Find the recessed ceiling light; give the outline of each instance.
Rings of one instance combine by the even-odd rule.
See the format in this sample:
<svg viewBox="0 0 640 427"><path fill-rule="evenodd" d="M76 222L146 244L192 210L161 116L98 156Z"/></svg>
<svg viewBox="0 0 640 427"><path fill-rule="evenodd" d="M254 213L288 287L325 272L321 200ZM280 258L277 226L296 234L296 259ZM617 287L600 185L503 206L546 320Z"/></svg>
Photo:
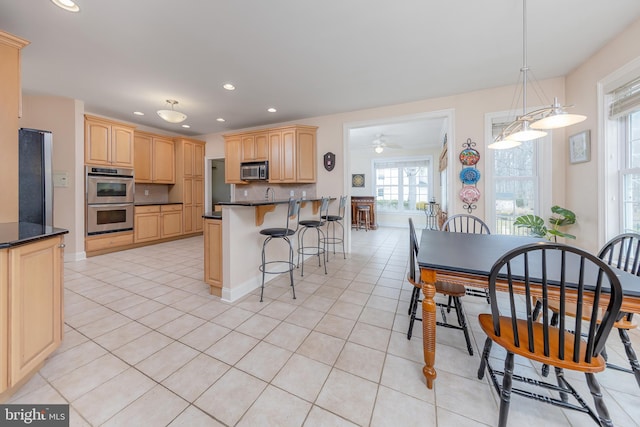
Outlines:
<svg viewBox="0 0 640 427"><path fill-rule="evenodd" d="M71 0L51 0L55 5L65 10L72 12L79 12L80 8L79 7L76 3Z"/></svg>
<svg viewBox="0 0 640 427"><path fill-rule="evenodd" d="M190 128L190 125L185 124L181 126L184 128Z"/></svg>
<svg viewBox="0 0 640 427"><path fill-rule="evenodd" d="M225 122L226 120L224 118L220 117L216 119L216 121L221 122Z"/></svg>
<svg viewBox="0 0 640 427"><path fill-rule="evenodd" d="M145 114L142 112L138 111L134 111L133 114L135 115L142 116Z"/></svg>
<svg viewBox="0 0 640 427"><path fill-rule="evenodd" d="M267 109L268 112L275 113L277 110L275 108L271 107Z"/></svg>
<svg viewBox="0 0 640 427"><path fill-rule="evenodd" d="M231 91L235 90L235 86L234 85L230 83L227 83L223 85L223 88L227 90Z"/></svg>

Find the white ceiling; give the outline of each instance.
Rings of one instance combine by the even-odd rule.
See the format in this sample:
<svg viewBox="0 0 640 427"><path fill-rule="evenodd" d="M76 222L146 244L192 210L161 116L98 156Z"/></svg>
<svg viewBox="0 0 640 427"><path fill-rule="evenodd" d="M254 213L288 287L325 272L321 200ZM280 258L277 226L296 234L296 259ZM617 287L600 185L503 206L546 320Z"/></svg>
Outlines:
<svg viewBox="0 0 640 427"><path fill-rule="evenodd" d="M199 135L400 103L516 83L522 60L522 2L511 0L404 0L377 2L366 0L327 0L321 1L265 0L76 0L82 12L74 14L61 10L47 0L0 0L0 28L32 42L23 50L22 83L26 93L61 95L85 101L85 111L188 135ZM565 75L640 17L640 0L535 0L528 3L528 62L537 80ZM188 115L189 131L162 121L155 113L170 98L180 101L178 108ZM230 93L221 88L224 82L233 82L238 89ZM278 109L277 113L265 112L270 105ZM143 111L144 117L133 116L132 111ZM225 117L226 123L217 123L216 117Z"/></svg>

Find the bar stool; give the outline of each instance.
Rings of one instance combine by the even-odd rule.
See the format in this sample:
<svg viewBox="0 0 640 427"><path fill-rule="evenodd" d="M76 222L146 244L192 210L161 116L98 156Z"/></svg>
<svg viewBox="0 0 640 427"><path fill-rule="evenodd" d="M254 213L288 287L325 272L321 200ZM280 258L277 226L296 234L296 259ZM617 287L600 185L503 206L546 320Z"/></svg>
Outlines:
<svg viewBox="0 0 640 427"><path fill-rule="evenodd" d="M356 205L356 229L359 230L363 224L366 232L369 230L370 220L370 205Z"/></svg>
<svg viewBox="0 0 640 427"><path fill-rule="evenodd" d="M304 220L298 221L298 225L303 227L298 234L298 268L300 265L300 256L303 257L301 272L302 277L304 274L304 255L314 255L318 256L319 267L321 264L321 254L324 261L326 250L326 237L322 228L326 222L324 218L328 215L328 210L329 198L325 197L321 197L318 219ZM317 247L304 247L304 237L308 229L315 229L317 236ZM326 262L325 260L324 265L325 274L327 275Z"/></svg>
<svg viewBox="0 0 640 427"><path fill-rule="evenodd" d="M343 253L343 258L346 259L346 256L344 248L344 227L342 222L344 218L347 196L341 196L339 202L338 211L337 215L328 215L321 217L327 221L326 236L323 240L326 246L333 245L333 252L335 255L335 246L339 244L342 245ZM336 233L335 230L336 224L340 226L341 230L341 237L336 237ZM329 229L331 226L331 236L329 233ZM328 254L327 252L326 260L328 260Z"/></svg>
<svg viewBox="0 0 640 427"><path fill-rule="evenodd" d="M289 238L297 232L298 226L294 229L289 228L290 220L298 217L299 213L300 204L297 199L290 198L288 204L286 224L284 228L269 228L260 230L260 234L267 236L263 243L262 250L262 262L259 268L262 273L262 280L260 302L264 301L263 300L264 285L265 279L265 274L279 274L289 272L291 285L293 294L293 299L296 299L293 278L293 270L295 267L293 260L293 246ZM266 261L266 245L274 239L283 239L289 245L289 260L280 260ZM286 266L282 269L267 271L267 266L271 264L278 264Z"/></svg>

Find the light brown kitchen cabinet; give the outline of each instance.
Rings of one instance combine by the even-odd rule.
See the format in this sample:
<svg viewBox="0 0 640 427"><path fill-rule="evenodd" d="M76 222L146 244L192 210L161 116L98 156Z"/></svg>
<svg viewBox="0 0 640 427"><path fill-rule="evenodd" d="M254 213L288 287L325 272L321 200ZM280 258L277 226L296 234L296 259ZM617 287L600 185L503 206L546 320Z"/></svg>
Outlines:
<svg viewBox="0 0 640 427"><path fill-rule="evenodd" d="M149 242L161 239L178 236L182 234L182 226L183 208L180 204L173 205L161 205L135 206L134 226L135 234L135 243Z"/></svg>
<svg viewBox="0 0 640 427"><path fill-rule="evenodd" d="M268 132L263 132L261 133L249 134L242 136L241 140L242 142L242 155L241 162L264 161L268 160L269 154L269 147Z"/></svg>
<svg viewBox="0 0 640 427"><path fill-rule="evenodd" d="M85 115L85 164L132 168L134 167L134 131L135 127L105 119L88 115Z"/></svg>
<svg viewBox="0 0 640 427"><path fill-rule="evenodd" d="M227 183L245 184L248 182L240 180L240 162L269 160L269 183L315 183L317 178L316 153L316 139L317 127L300 125L295 125L261 130L260 132L252 132L224 135L225 141L225 177ZM266 159L260 154L264 147L267 151Z"/></svg>
<svg viewBox="0 0 640 427"><path fill-rule="evenodd" d="M233 183L236 184L246 184L247 182L241 180L240 169L240 165L242 161L242 142L240 136L234 136L226 137L225 135L225 182L229 184Z"/></svg>
<svg viewBox="0 0 640 427"><path fill-rule="evenodd" d="M311 183L316 182L316 134L317 128L308 126L293 126L275 129L269 132L270 153L269 162L269 182L276 183Z"/></svg>
<svg viewBox="0 0 640 427"><path fill-rule="evenodd" d="M155 205L151 206L135 206L134 223L134 243L151 241L160 239L160 205Z"/></svg>
<svg viewBox="0 0 640 427"><path fill-rule="evenodd" d="M160 234L161 238L166 238L182 235L183 217L183 209L182 205L162 205L161 208Z"/></svg>
<svg viewBox="0 0 640 427"><path fill-rule="evenodd" d="M0 206L0 222L17 222L19 217L18 200L18 140L19 118L21 114L20 58L22 48L30 43L29 42L0 30L0 143L0 181L3 185L2 192L2 202Z"/></svg>
<svg viewBox="0 0 640 427"><path fill-rule="evenodd" d="M85 238L85 251L88 256L111 251L133 244L134 240L134 234L130 230L125 232L111 233L89 236Z"/></svg>
<svg viewBox="0 0 640 427"><path fill-rule="evenodd" d="M175 184L175 156L174 141L169 138L143 132L134 132L134 160L135 182L140 183Z"/></svg>
<svg viewBox="0 0 640 427"><path fill-rule="evenodd" d="M183 223L182 230L183 234L202 233L202 216L204 209L204 164L205 142L186 138L174 138L175 146L176 170L176 183L169 191L169 201L173 203L183 203Z"/></svg>
<svg viewBox="0 0 640 427"><path fill-rule="evenodd" d="M210 294L218 296L222 296L223 277L222 264L223 257L222 248L222 220L216 219L206 219L204 222L204 242L205 246L204 250L205 264L205 275L204 280L210 287Z"/></svg>
<svg viewBox="0 0 640 427"><path fill-rule="evenodd" d="M61 344L63 333L63 236L57 236L10 248L0 250L0 336L3 344L0 353L0 402L4 393L9 394L36 372L41 365Z"/></svg>

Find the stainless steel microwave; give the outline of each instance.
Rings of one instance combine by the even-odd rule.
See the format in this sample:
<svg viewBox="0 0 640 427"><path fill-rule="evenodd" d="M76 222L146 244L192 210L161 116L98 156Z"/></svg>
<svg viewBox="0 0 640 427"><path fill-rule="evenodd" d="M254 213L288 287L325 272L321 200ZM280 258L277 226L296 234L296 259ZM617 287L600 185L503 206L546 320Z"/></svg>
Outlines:
<svg viewBox="0 0 640 427"><path fill-rule="evenodd" d="M268 161L261 162L253 162L241 163L240 171L241 179L244 180L267 180L269 175L268 174Z"/></svg>

